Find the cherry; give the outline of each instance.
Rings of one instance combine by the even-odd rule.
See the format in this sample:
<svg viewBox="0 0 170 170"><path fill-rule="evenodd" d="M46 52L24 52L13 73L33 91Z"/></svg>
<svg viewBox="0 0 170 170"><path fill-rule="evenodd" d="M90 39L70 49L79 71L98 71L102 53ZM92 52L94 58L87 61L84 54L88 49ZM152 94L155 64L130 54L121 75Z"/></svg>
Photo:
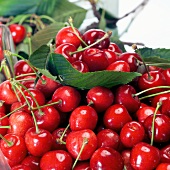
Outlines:
<svg viewBox="0 0 170 170"><path fill-rule="evenodd" d="M127 110L122 104L114 104L112 105L108 108L104 114L103 120L105 127L116 131L120 131L123 126L128 122L132 121L132 119Z"/></svg>
<svg viewBox="0 0 170 170"><path fill-rule="evenodd" d="M53 105L62 112L68 112L72 111L79 105L81 98L79 91L78 91L74 88L70 86L62 86L55 90L55 91L52 96L52 102L58 102L60 103Z"/></svg>
<svg viewBox="0 0 170 170"><path fill-rule="evenodd" d="M91 105L97 112L101 112L105 111L108 107L112 105L114 101L114 95L112 91L111 90L111 89L101 86L96 86L94 87L93 87L89 90L88 91L86 95L86 99L89 105Z"/></svg>
<svg viewBox="0 0 170 170"><path fill-rule="evenodd" d="M2 112L0 112L0 133L3 136L7 134L8 128L2 128L6 126L8 127L9 126L9 118L8 117L4 117L6 114ZM1 118L3 118L2 120ZM4 117L4 118L3 117Z"/></svg>
<svg viewBox="0 0 170 170"><path fill-rule="evenodd" d="M141 142L137 144L132 148L130 159L130 162L132 166L134 169L143 170L143 169L152 170L155 168L156 168L160 161L160 153L159 149L155 147L150 145L150 144L143 142Z"/></svg>
<svg viewBox="0 0 170 170"><path fill-rule="evenodd" d="M39 110L38 110L34 112L35 117L38 127L49 131L50 132L54 131L59 125L60 123L60 115L58 111L53 107L55 106L44 106L46 107L42 107L40 112Z"/></svg>
<svg viewBox="0 0 170 170"><path fill-rule="evenodd" d="M92 155L97 148L97 138L95 134L92 130L88 129L83 129L85 130L74 131L70 132L67 137L66 140L66 146L68 151L74 159L78 158L78 160L86 160L90 159ZM82 151L82 152L79 151L83 150Z"/></svg>
<svg viewBox="0 0 170 170"><path fill-rule="evenodd" d="M39 90L43 93L46 98L50 98L54 92L57 88L62 86L62 84L60 82L52 80L52 79L44 75L42 75L40 80L39 78L35 86L35 88Z"/></svg>
<svg viewBox="0 0 170 170"><path fill-rule="evenodd" d="M124 105L130 114L133 113L134 113L139 109L140 105L140 101L138 97L139 96L135 96L136 92L135 88L133 86L125 84L126 85L122 85L117 88L115 95L115 103Z"/></svg>
<svg viewBox="0 0 170 170"><path fill-rule="evenodd" d="M85 129L89 129L94 130L97 124L98 118L97 112L90 106L84 106L82 105L73 110L70 116L69 121L70 129L73 131L77 131Z"/></svg>
<svg viewBox="0 0 170 170"><path fill-rule="evenodd" d="M122 72L130 72L130 68L129 64L125 61L121 60L117 61L116 61L110 64L106 69L107 70L117 71Z"/></svg>
<svg viewBox="0 0 170 170"><path fill-rule="evenodd" d="M70 26L66 26L68 27L63 27L63 28L59 30L55 38L56 47L57 47L61 44L68 43L73 44L77 49L80 46L81 42L79 38L78 37L78 36L81 37L81 35L79 31L77 30L79 29L74 28L74 31L73 28Z"/></svg>
<svg viewBox="0 0 170 170"><path fill-rule="evenodd" d="M170 100L164 100L161 108L161 113L167 115L169 118L170 116Z"/></svg>
<svg viewBox="0 0 170 170"><path fill-rule="evenodd" d="M66 143L65 145L66 139L68 135L71 131L70 129L60 128L58 128L56 129L52 132L52 134L54 141L52 147L53 150L67 150L66 147ZM61 138L62 136L62 141L60 140Z"/></svg>
<svg viewBox="0 0 170 170"><path fill-rule="evenodd" d="M169 170L170 168L170 163L160 163L156 168L155 170Z"/></svg>
<svg viewBox="0 0 170 170"><path fill-rule="evenodd" d="M79 56L75 54L71 54L71 53L76 51L77 50L75 46L73 44L67 43L63 43L65 44L62 44L56 47L56 50L55 48L54 53L58 54L62 54L70 63L72 63L80 59L78 58Z"/></svg>
<svg viewBox="0 0 170 170"><path fill-rule="evenodd" d="M22 136L24 137L26 132L27 132L28 129L34 126L33 119L32 121L32 117L29 113L22 111L16 111L16 112L10 115L9 119L10 129L9 128L8 133L11 133L17 135ZM26 122L23 120L27 120Z"/></svg>
<svg viewBox="0 0 170 170"><path fill-rule="evenodd" d="M168 116L161 114L156 114L156 116L154 122L154 141L157 142L166 142L170 140L170 118ZM153 115L151 115L147 117L144 122L144 126L150 138L151 138L152 134L152 127Z"/></svg>
<svg viewBox="0 0 170 170"><path fill-rule="evenodd" d="M169 86L170 86L170 68L163 70L162 73L164 76L166 80L166 85Z"/></svg>
<svg viewBox="0 0 170 170"><path fill-rule="evenodd" d="M25 165L17 165L13 167L12 166L11 170L32 170L29 166Z"/></svg>
<svg viewBox="0 0 170 170"><path fill-rule="evenodd" d="M136 121L130 121L132 122L127 122L122 128L120 132L120 139L123 145L126 147L130 148L137 144L137 143L142 142L145 136L145 130L142 124Z"/></svg>
<svg viewBox="0 0 170 170"><path fill-rule="evenodd" d="M120 139L118 133L110 129L105 129L101 130L101 131L97 133L97 136L98 148L103 147L110 147L116 150L118 149L120 143Z"/></svg>
<svg viewBox="0 0 170 170"><path fill-rule="evenodd" d="M107 56L102 50L95 48L89 48L87 49L83 52L82 61L84 61L87 65L89 69L90 72L105 70L108 67L109 63Z"/></svg>
<svg viewBox="0 0 170 170"><path fill-rule="evenodd" d="M91 29L87 31L82 35L82 38L83 40L88 46L91 45L105 36L106 34L103 30L99 29ZM103 40L96 44L91 47L95 48L102 49L107 49L109 47L110 41L109 37L104 38ZM84 46L83 42L82 44L82 46Z"/></svg>
<svg viewBox="0 0 170 170"><path fill-rule="evenodd" d="M40 157L32 156L33 155L28 155L28 156L24 158L24 160L20 163L23 165L25 165L31 168L31 170L40 170Z"/></svg>
<svg viewBox="0 0 170 170"><path fill-rule="evenodd" d="M119 46L115 43L114 42L110 42L108 49L116 53L117 53L121 54L122 52L122 51Z"/></svg>
<svg viewBox="0 0 170 170"><path fill-rule="evenodd" d="M72 65L74 68L83 73L89 72L89 70L88 65L84 62L79 60L74 62L73 61Z"/></svg>
<svg viewBox="0 0 170 170"><path fill-rule="evenodd" d="M170 146L168 143L167 145L160 149L161 161L159 162L166 163L170 163Z"/></svg>
<svg viewBox="0 0 170 170"><path fill-rule="evenodd" d="M138 82L138 86L140 90L145 90L149 88L160 86L162 86L166 85L166 81L165 78L161 72L157 71L149 71L149 76L148 73L144 73L143 75L139 77ZM150 90L145 93L148 94L152 94L160 92L161 92L165 89L159 88L151 90Z"/></svg>
<svg viewBox="0 0 170 170"><path fill-rule="evenodd" d="M28 130L25 135L25 141L27 148L31 155L32 154L34 156L43 156L46 152L50 151L52 146L53 140L52 134L49 131L42 129L39 128L38 132L37 133L35 127L33 127L29 129Z"/></svg>
<svg viewBox="0 0 170 170"><path fill-rule="evenodd" d="M50 151L44 154L41 159L40 162L40 168L41 170L54 169L61 170L65 169L66 170L70 170L72 168L72 164L73 162L72 158L69 153L63 150L53 150L55 151Z"/></svg>
<svg viewBox="0 0 170 170"><path fill-rule="evenodd" d="M114 62L117 61L118 57L117 57L116 53L108 49L103 49L103 50L105 53L107 57L109 64L109 65Z"/></svg>
<svg viewBox="0 0 170 170"><path fill-rule="evenodd" d="M87 161L82 161L84 162L80 161L82 162L78 162L74 168L74 170L91 170L90 165L91 164Z"/></svg>
<svg viewBox="0 0 170 170"><path fill-rule="evenodd" d="M102 147L100 148L99 148L95 151L90 159L90 168L94 170L104 169L109 170L114 170L112 169L118 170L122 170L123 168L123 160L120 153L117 151L109 147Z"/></svg>
<svg viewBox="0 0 170 170"><path fill-rule="evenodd" d="M10 26L9 24L9 29L11 33L14 43L17 44L23 41L26 36L26 29L23 25L15 24L11 24Z"/></svg>
<svg viewBox="0 0 170 170"><path fill-rule="evenodd" d="M5 157L11 161L16 163L17 164L19 163L26 157L27 153L27 148L23 137L17 135L11 134L6 134L2 140L0 142L0 148Z"/></svg>

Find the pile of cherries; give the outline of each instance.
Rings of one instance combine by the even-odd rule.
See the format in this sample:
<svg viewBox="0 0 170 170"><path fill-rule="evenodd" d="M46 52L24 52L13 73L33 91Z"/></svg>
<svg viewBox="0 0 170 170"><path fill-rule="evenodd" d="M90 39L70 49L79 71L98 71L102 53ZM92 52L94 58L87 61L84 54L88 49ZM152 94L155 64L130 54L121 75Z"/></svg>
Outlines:
<svg viewBox="0 0 170 170"><path fill-rule="evenodd" d="M145 64L139 54L135 52L122 52L117 44L110 42L110 34L98 29L93 29L89 30L82 35L77 29L70 26L61 29L56 36L55 47L54 52L62 54L75 68L83 73L88 72L107 70L123 72L141 72L142 76L138 77L128 84L116 86L111 88L96 86L87 90L78 89L68 85L64 85L57 81L52 80L44 75L38 75L36 68L32 67L28 60L19 60L14 66L14 70L15 76L5 81L0 84L0 99L1 103L0 112L0 148L12 170L47 170L51 169L62 170L136 170L167 170L170 166L170 73L170 69L163 69L156 66L149 66Z"/></svg>

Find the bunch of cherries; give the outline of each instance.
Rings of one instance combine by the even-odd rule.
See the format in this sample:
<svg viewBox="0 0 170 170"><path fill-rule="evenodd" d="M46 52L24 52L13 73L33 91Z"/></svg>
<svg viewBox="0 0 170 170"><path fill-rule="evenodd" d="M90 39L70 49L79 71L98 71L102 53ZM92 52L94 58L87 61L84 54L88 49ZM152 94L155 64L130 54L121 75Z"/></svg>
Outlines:
<svg viewBox="0 0 170 170"><path fill-rule="evenodd" d="M36 68L32 67L28 60L20 59L14 66L14 70L15 76L7 80L0 84L0 99L1 103L0 112L0 148L12 170L45 170L49 169L64 170L124 170L167 170L170 166L170 89L170 69L163 69L156 66L147 66L143 61L139 54L135 52L122 52L117 44L110 42L110 32L105 33L104 31L97 29L93 29L89 30L82 35L77 29L70 26L63 28L57 33L54 52L61 54L73 65L73 67L83 73L106 70L124 72L135 72L139 71L143 74L127 84L109 88L100 86L96 86L88 90L81 90L68 85L64 85L57 81L52 80L44 75L38 75Z"/></svg>

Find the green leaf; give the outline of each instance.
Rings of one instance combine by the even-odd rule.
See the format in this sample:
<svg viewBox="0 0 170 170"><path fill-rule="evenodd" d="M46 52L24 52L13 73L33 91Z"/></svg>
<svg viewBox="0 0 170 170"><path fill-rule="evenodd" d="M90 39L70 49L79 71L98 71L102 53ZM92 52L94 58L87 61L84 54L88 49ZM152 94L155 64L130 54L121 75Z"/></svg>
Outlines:
<svg viewBox="0 0 170 170"><path fill-rule="evenodd" d="M53 75L58 76L62 79L62 82L61 83L75 87L81 89L89 89L95 86L102 86L110 88L114 86L122 84L126 84L132 81L135 77L140 76L140 74L135 72L131 72L131 73L124 72L104 71L98 71L94 72L82 73L73 68L71 64L61 55L57 54L53 54L50 56L49 65L50 71Z"/></svg>
<svg viewBox="0 0 170 170"><path fill-rule="evenodd" d="M105 30L106 26L105 14L105 10L103 8L102 13L99 24L99 29Z"/></svg>
<svg viewBox="0 0 170 170"><path fill-rule="evenodd" d="M36 50L43 45L48 43L50 40L55 38L55 36L59 30L65 26L65 24L63 23L58 22L56 23L51 24L42 30L38 31L36 34L35 33L31 39L32 45L32 50L34 51Z"/></svg>
<svg viewBox="0 0 170 170"><path fill-rule="evenodd" d="M70 16L71 18L72 16L74 23L74 27L79 28L79 27L82 23L85 18L87 10L85 10L85 9L78 6L72 3L67 0L58 1L60 0L58 0L57 4L56 2L55 10L52 15L53 18L58 22L67 22Z"/></svg>
<svg viewBox="0 0 170 170"><path fill-rule="evenodd" d="M156 65L160 66L158 67L166 68L170 68L170 49L160 48L153 49L151 48L143 47L145 48L141 48L136 51L136 52L140 54L143 59L146 63L150 63Z"/></svg>

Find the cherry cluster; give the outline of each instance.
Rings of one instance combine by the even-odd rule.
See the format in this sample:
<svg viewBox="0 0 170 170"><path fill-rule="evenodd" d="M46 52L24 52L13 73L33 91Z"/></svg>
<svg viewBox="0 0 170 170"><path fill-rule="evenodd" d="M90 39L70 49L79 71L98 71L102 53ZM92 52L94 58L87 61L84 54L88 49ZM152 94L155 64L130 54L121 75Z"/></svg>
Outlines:
<svg viewBox="0 0 170 170"><path fill-rule="evenodd" d="M117 44L110 42L109 38L110 34L100 30L93 29L88 31L81 35L76 28L68 26L60 30L56 36L55 47L54 52L61 54L78 70L82 72L106 70L128 72L140 71L142 75L131 82L130 83L109 88L101 86L95 86L91 89L85 90L78 89L68 85L64 85L57 81L55 81L44 75L39 75L36 69L30 64L28 60L20 59L14 66L14 70L15 76L5 81L0 84L0 99L1 103L0 110L0 148L12 170L45 170L49 169L64 170L100 170L121 170L125 169L130 170L166 170L170 165L170 89L170 69L163 69L156 66L149 66L144 63L138 53L122 52Z"/></svg>

